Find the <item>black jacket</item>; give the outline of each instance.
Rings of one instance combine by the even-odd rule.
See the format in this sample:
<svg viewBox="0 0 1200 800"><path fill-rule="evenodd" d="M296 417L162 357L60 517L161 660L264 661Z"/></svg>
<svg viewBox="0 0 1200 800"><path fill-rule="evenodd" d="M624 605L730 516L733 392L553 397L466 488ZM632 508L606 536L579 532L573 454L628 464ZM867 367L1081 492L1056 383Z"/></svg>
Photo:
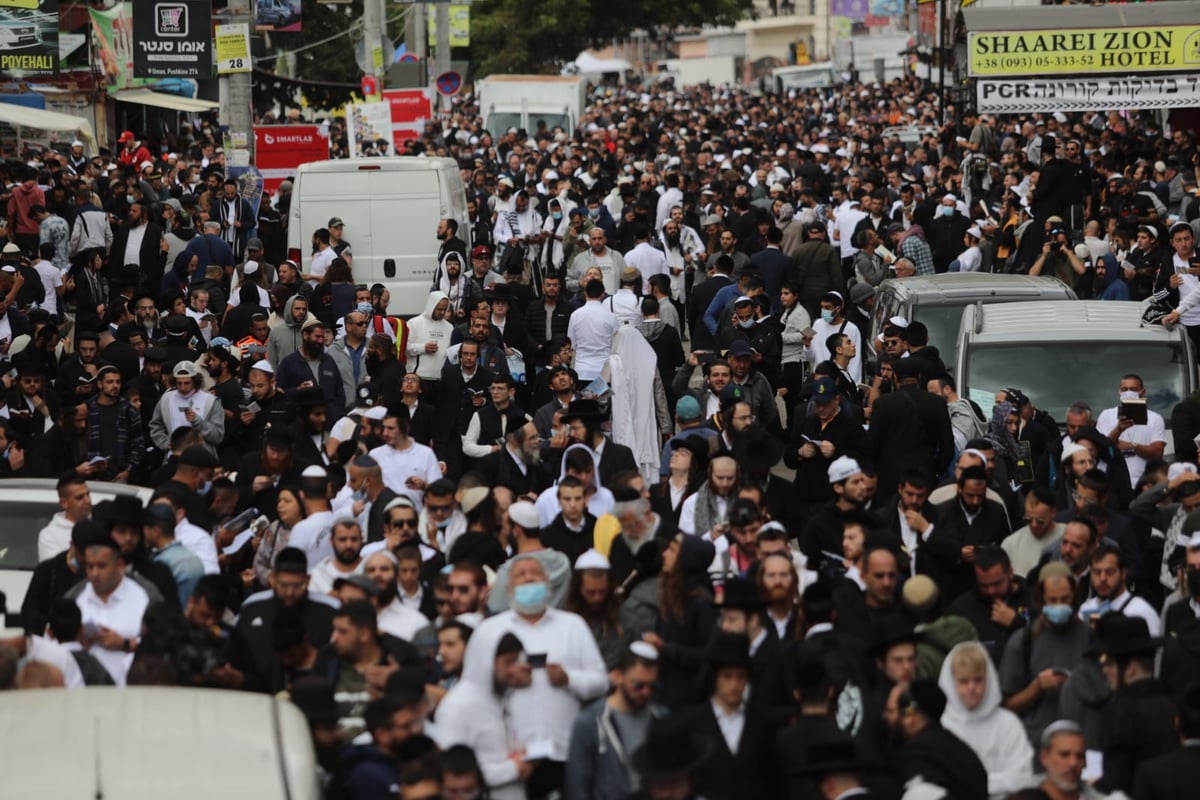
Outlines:
<svg viewBox="0 0 1200 800"><path fill-rule="evenodd" d="M716 344L715 338L709 333L702 321L703 316L717 293L731 282L731 277L720 273L693 286L686 310L688 329L691 333L692 339L691 346L693 350L713 349Z"/></svg>
<svg viewBox="0 0 1200 800"><path fill-rule="evenodd" d="M688 727L704 736L711 744L710 757L703 762L695 773L698 785L702 787L706 800L740 800L763 797L766 786L767 768L770 762L771 748L778 725L753 703L748 703L745 708L746 719L736 753L732 753L720 729L710 701L706 700L698 705L680 712Z"/></svg>
<svg viewBox="0 0 1200 800"><path fill-rule="evenodd" d="M1139 765L1175 749L1178 743L1174 728L1175 702L1163 683L1153 678L1135 682L1117 690L1104 712L1104 730L1108 732L1108 739L1103 750L1103 775L1096 785L1099 790L1110 793L1120 790L1128 793L1132 789L1135 771Z"/></svg>
<svg viewBox="0 0 1200 800"><path fill-rule="evenodd" d="M983 506L973 522L968 519L957 496L937 506L937 517L933 531L925 541L918 563L919 571L932 577L942 590L944 598L949 602L970 589L974 582L974 569L972 564L962 560L962 547L969 546L999 545L1009 533L1007 517L1002 506L994 501L985 499Z"/></svg>
<svg viewBox="0 0 1200 800"><path fill-rule="evenodd" d="M284 688L284 672L273 644L272 634L275 621L285 609L274 595L242 606L233 636L231 663L246 675L246 688L275 695ZM333 606L306 596L293 608L303 620L311 642L316 646L329 642L332 630Z"/></svg>
<svg viewBox="0 0 1200 800"><path fill-rule="evenodd" d="M1135 773L1133 785L1133 800L1171 800L1189 795L1200 783L1200 744L1193 742L1168 753L1149 760L1139 765Z"/></svg>
<svg viewBox="0 0 1200 800"><path fill-rule="evenodd" d="M898 760L907 779L920 775L928 781L946 789L948 796L957 800L983 799L988 797L987 773L975 752L963 741L934 721L931 725L915 737L900 750Z"/></svg>
<svg viewBox="0 0 1200 800"><path fill-rule="evenodd" d="M920 470L930 477L943 474L954 456L954 441L945 402L915 385L907 384L881 397L874 403L870 429L867 434L864 449L865 460L876 468L879 478L879 485L887 488L898 487L903 472L911 467Z"/></svg>

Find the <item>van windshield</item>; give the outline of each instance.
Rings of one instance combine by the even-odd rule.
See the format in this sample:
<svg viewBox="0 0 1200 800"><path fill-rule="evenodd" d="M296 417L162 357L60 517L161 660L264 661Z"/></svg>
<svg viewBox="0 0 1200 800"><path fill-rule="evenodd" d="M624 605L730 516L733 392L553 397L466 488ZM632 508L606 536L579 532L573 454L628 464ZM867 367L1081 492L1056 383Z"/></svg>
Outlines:
<svg viewBox="0 0 1200 800"><path fill-rule="evenodd" d="M569 132L571 130L568 117L563 114L541 114L529 113L529 119L531 128L530 133L541 129L543 121L547 130L552 131L557 127Z"/></svg>
<svg viewBox="0 0 1200 800"><path fill-rule="evenodd" d="M489 116L487 120L487 127L493 134L497 138L501 136L510 128L515 128L520 129L522 126L520 113L494 113Z"/></svg>
<svg viewBox="0 0 1200 800"><path fill-rule="evenodd" d="M937 347L944 362L951 364L955 355L960 324L964 305L918 305L913 308L913 318L923 323L928 329L929 345Z"/></svg>
<svg viewBox="0 0 1200 800"><path fill-rule="evenodd" d="M970 346L960 383L969 387L971 396L983 405L980 392L993 396L998 391L1007 387L1018 388L1028 395L1035 406L1048 412L1061 424L1065 422L1066 409L1075 401L1084 400L1098 413L1117 404L1119 379L1129 373L1140 375L1145 385L1150 409L1162 415L1169 428L1171 409L1185 397L1185 351L1179 342L1165 344L1160 341L1116 343L1112 342L1038 342L999 345L979 344Z"/></svg>
<svg viewBox="0 0 1200 800"><path fill-rule="evenodd" d="M39 531L47 525L59 509L56 504L15 499L4 499L3 511L6 524L0 534L0 570L33 570L38 563L37 539ZM99 502L97 497L93 496L94 501Z"/></svg>

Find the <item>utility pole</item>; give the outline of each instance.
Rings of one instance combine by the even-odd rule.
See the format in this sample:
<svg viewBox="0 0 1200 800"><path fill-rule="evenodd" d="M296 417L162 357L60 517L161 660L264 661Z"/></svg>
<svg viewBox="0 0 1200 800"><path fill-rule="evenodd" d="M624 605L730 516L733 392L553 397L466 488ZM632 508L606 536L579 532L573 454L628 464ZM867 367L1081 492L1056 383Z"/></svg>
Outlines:
<svg viewBox="0 0 1200 800"><path fill-rule="evenodd" d="M426 58L426 28L424 3L412 3L407 6L405 29L405 42L407 51L420 59Z"/></svg>
<svg viewBox="0 0 1200 800"><path fill-rule="evenodd" d="M435 79L450 70L451 65L450 52L450 19L448 2L437 2L436 7L436 44ZM450 97L438 93L438 108L445 113L450 107Z"/></svg>
<svg viewBox="0 0 1200 800"><path fill-rule="evenodd" d="M947 105L946 92L946 18L946 0L937 0L938 16L938 43L939 85L939 115L943 126L947 121L946 109Z"/></svg>
<svg viewBox="0 0 1200 800"><path fill-rule="evenodd" d="M252 130L252 72L239 72L220 77L221 119L228 127L235 151L232 155L232 165L237 166L239 158L237 150L244 150L248 155L247 165L254 163L254 138ZM251 24L250 8L248 0L229 0L227 8L230 24Z"/></svg>
<svg viewBox="0 0 1200 800"><path fill-rule="evenodd" d="M384 67L384 53L382 45L383 27L383 10L381 6L381 0L364 0L363 9L363 32L366 61L365 74L375 77L376 97L363 98L369 101L374 100L381 96Z"/></svg>

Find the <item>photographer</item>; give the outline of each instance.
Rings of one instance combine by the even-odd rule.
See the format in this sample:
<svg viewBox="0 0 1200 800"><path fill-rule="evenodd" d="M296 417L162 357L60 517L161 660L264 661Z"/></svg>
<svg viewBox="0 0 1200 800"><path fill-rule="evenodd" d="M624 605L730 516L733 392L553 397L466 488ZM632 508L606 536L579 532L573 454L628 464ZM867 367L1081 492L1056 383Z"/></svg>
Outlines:
<svg viewBox="0 0 1200 800"><path fill-rule="evenodd" d="M1055 228L1050 231L1048 240L1043 244L1041 253L1029 270L1030 276L1039 276L1044 274L1048 276L1057 277L1073 289L1081 277L1085 275L1088 267L1078 257L1070 246L1066 231L1061 228Z"/></svg>

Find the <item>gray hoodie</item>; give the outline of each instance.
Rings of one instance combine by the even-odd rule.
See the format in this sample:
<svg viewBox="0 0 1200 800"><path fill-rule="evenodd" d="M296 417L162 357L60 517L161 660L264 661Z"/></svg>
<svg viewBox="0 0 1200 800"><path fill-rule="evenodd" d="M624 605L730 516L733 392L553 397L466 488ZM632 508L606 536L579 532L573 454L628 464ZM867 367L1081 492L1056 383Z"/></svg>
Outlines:
<svg viewBox="0 0 1200 800"><path fill-rule="evenodd" d="M286 301L283 312L280 316L281 322L271 330L268 338L266 359L276 368L284 358L297 350L302 342L301 329L304 322L315 317L309 312L303 321L298 323L294 319L292 314L293 304L299 295L294 295Z"/></svg>

